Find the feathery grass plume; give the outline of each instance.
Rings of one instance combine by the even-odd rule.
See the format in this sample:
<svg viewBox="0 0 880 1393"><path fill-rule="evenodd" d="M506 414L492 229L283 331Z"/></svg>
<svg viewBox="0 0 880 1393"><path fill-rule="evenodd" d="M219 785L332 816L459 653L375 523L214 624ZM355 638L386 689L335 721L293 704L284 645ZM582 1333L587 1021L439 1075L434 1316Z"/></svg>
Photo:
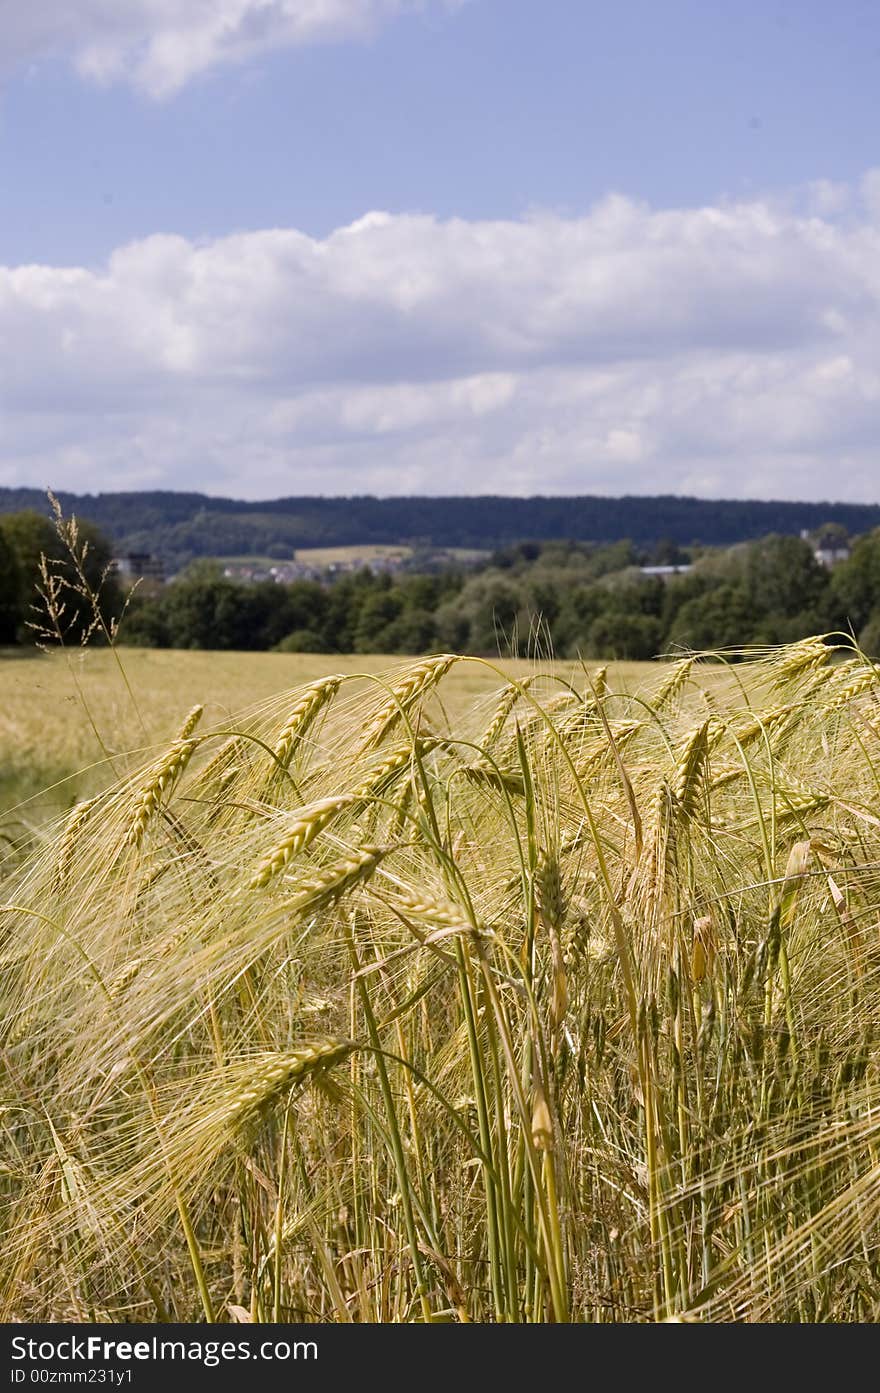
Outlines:
<svg viewBox="0 0 880 1393"><path fill-rule="evenodd" d="M426 660L410 668L392 688L388 701L382 704L370 721L365 731L361 751L369 750L382 742L410 708L438 684L457 660L456 655L441 655Z"/></svg>
<svg viewBox="0 0 880 1393"><path fill-rule="evenodd" d="M163 795L169 792L186 767L198 743L188 739L177 739L169 748L163 756L152 768L148 778L139 790L136 798L134 815L129 830L129 841L136 846L140 845L150 819L160 805Z"/></svg>
<svg viewBox="0 0 880 1393"><path fill-rule="evenodd" d="M293 856L297 855L308 846L338 813L350 806L356 800L350 794L339 797L323 799L299 810L293 815L284 835L258 864L248 884L248 888L253 890L263 888L285 867Z"/></svg>
<svg viewBox="0 0 880 1393"><path fill-rule="evenodd" d="M344 674L335 674L306 685L289 713L285 722L278 734L273 750L275 758L282 767L287 768L297 745L304 737L320 713L334 697L344 679Z"/></svg>

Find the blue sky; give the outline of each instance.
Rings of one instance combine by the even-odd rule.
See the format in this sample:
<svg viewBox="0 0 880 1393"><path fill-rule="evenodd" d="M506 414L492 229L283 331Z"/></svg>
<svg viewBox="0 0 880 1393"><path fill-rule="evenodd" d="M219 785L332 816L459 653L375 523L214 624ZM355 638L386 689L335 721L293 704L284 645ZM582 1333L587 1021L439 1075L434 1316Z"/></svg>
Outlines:
<svg viewBox="0 0 880 1393"><path fill-rule="evenodd" d="M35 0L0 12L0 340L8 370L0 375L0 483L85 488L193 487L251 498L298 492L684 492L711 495L876 498L880 378L880 10L875 3L739 3L555 0L132 0Z"/></svg>

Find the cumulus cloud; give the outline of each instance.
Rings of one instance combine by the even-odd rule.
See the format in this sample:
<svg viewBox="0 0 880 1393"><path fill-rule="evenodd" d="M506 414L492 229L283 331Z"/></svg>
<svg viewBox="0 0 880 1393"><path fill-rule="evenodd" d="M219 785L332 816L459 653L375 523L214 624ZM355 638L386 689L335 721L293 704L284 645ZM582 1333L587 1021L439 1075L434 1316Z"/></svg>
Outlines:
<svg viewBox="0 0 880 1393"><path fill-rule="evenodd" d="M0 52L6 65L48 57L71 57L82 76L101 82L128 80L154 97L168 97L194 77L219 66L245 61L274 49L325 41L367 37L390 18L434 4L453 6L464 0L74 0L9 0L0 7Z"/></svg>
<svg viewBox="0 0 880 1393"><path fill-rule="evenodd" d="M880 178L871 173L858 189L796 200L659 210L614 195L580 218L537 215L521 220L478 222L373 213L318 240L293 229L271 229L201 243L160 235L118 249L100 270L36 265L0 268L0 338L6 345L1 386L0 482L79 488L192 487L247 497L304 492L673 492L725 496L875 499L880 406Z"/></svg>

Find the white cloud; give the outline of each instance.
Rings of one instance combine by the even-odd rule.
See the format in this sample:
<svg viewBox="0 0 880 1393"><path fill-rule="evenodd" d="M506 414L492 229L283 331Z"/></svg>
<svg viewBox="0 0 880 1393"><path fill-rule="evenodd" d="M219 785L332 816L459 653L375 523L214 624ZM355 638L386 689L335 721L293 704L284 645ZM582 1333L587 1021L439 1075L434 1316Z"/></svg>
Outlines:
<svg viewBox="0 0 880 1393"><path fill-rule="evenodd" d="M101 270L31 266L0 268L0 343L5 344L0 392L0 483L79 488L190 487L248 497L305 492L693 492L726 496L876 498L880 379L880 178L875 173L821 212L781 201L658 211L615 195L579 219L540 215L517 221L474 222L372 213L318 241L290 228L253 232L202 244L159 235L118 249Z"/></svg>
<svg viewBox="0 0 880 1393"><path fill-rule="evenodd" d="M154 97L168 97L198 75L223 65L245 61L278 48L325 41L367 37L390 18L437 3L455 6L464 0L5 0L0 7L0 52L3 65L58 56L72 59L82 76L99 82L130 81Z"/></svg>

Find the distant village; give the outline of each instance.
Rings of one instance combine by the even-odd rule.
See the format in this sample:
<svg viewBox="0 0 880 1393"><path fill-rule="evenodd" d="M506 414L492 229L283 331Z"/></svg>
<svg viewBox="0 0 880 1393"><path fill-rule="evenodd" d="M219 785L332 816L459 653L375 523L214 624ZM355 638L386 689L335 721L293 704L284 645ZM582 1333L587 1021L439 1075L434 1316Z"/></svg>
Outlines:
<svg viewBox="0 0 880 1393"><path fill-rule="evenodd" d="M216 558L225 578L252 583L272 581L282 585L304 580L325 581L330 578L368 568L374 572L398 572L404 569L404 557L397 555L376 557L361 557L321 563L293 560L268 562L264 559L227 561L223 558ZM162 583L175 580L175 575L167 575L162 559L151 554L140 552L129 552L114 558L113 567L115 573L127 582L148 581Z"/></svg>
<svg viewBox="0 0 880 1393"><path fill-rule="evenodd" d="M333 549L333 557L321 549L310 549L290 559L248 558L216 558L224 577L246 583L274 582L283 585L306 580L326 583L345 575L368 569L375 574L396 574L450 569L453 565L469 567L489 558L489 552L458 552L448 549L433 549L415 556L411 548L402 546L397 548L355 547ZM844 528L836 523L816 530L802 529L799 537L811 545L816 561L828 570L850 559L851 541ZM150 553L130 552L115 558L112 565L115 573L128 582L144 581L162 584L177 577L167 575L162 559ZM663 579L690 573L693 564L685 563L639 566L641 575Z"/></svg>
<svg viewBox="0 0 880 1393"><path fill-rule="evenodd" d="M278 561L268 565L264 562L237 561L224 563L223 574L228 578L252 582L274 581L280 584L287 584L304 580L324 581L361 570L368 569L375 573L399 573L410 568L410 553L390 552L386 554L355 556L322 562L302 560ZM446 565L450 564L451 558L446 558Z"/></svg>
<svg viewBox="0 0 880 1393"><path fill-rule="evenodd" d="M265 557L212 558L221 569L223 577L246 583L273 582L284 585L306 580L326 583L358 571L369 570L374 574L426 573L449 570L453 567L469 568L489 559L490 552L471 549L423 548L417 552L411 547L352 546L326 549L305 549L289 559L273 559ZM120 554L112 563L115 574L128 583L143 581L162 584L176 580L176 574L167 574L163 560L154 554L133 551Z"/></svg>

